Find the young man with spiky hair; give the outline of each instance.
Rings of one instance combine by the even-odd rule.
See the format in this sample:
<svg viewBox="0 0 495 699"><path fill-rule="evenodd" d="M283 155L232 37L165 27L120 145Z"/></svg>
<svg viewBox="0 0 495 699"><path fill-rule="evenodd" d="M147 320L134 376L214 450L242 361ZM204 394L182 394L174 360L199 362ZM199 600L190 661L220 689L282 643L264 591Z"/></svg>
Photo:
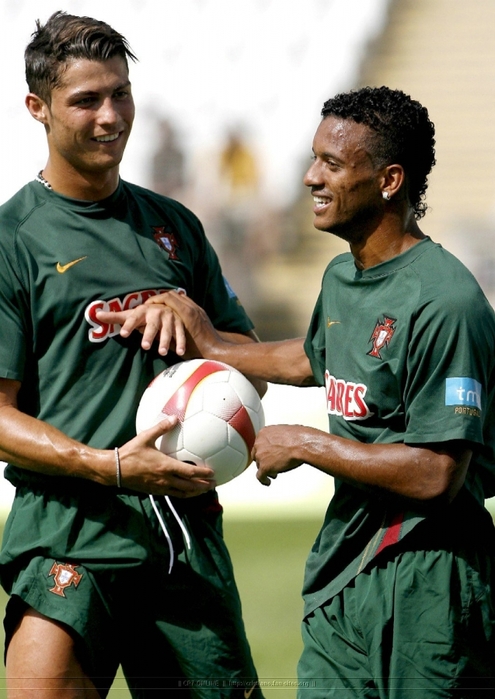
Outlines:
<svg viewBox="0 0 495 699"><path fill-rule="evenodd" d="M176 424L171 418L136 437L134 421L140 396L154 375L180 359L181 348L166 355L133 337L123 340L115 326L98 320L97 310L131 308L166 289L182 289L208 310L218 329L235 343L254 342L253 326L222 276L219 262L196 217L181 204L119 179L119 168L135 114L127 62L135 58L124 38L104 22L57 12L43 25L39 24L26 51L27 109L45 128L49 154L44 170L0 208L0 459L8 462L6 477L17 487L0 557L0 580L10 596L5 619L8 697L106 697L120 663L133 697L164 695L194 698L261 696L241 616L240 603L221 529L221 513L210 469L178 462L155 449L156 439ZM161 335L161 345L176 333L172 311Z"/></svg>
<svg viewBox="0 0 495 699"><path fill-rule="evenodd" d="M299 665L301 699L344 697L394 699L484 696L495 684L495 530L483 500L495 495L495 315L473 276L458 260L422 232L417 223L424 215L427 178L435 161L434 127L425 108L400 90L370 87L338 95L325 103L313 143L313 161L303 179L314 197L314 227L346 239L351 249L328 264L306 338L238 347L221 340L202 309L174 292L164 294L129 313L104 315L107 321L115 316L125 324L125 335L140 326L150 343L155 331L147 321L147 309L153 302L164 303L181 315L188 330L191 353L224 361L270 382L325 386L329 433L299 425L272 425L260 431L253 452L260 482L267 485L280 474L307 463L335 478L335 490L320 533L307 560L304 587L303 653Z"/></svg>

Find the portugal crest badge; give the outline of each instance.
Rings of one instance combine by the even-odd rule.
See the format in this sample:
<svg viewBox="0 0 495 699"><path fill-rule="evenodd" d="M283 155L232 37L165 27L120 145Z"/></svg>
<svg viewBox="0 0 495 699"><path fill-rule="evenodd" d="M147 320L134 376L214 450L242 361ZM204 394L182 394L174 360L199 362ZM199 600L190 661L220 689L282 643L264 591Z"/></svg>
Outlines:
<svg viewBox="0 0 495 699"><path fill-rule="evenodd" d="M77 587L81 580L83 575L76 571L78 565L74 564L65 564L54 562L47 576L54 576L54 587L49 590L51 592L62 597L65 597L65 588L72 586Z"/></svg>
<svg viewBox="0 0 495 699"><path fill-rule="evenodd" d="M380 351L387 347L388 347L395 332L394 324L395 324L397 320L388 316L384 316L383 321L377 320L375 327L369 341L372 343L372 349L366 355L382 359Z"/></svg>
<svg viewBox="0 0 495 699"><path fill-rule="evenodd" d="M165 226L158 226L153 228L154 233L153 237L159 246L169 254L169 259L174 260L178 260L177 249L179 246L177 239L173 230Z"/></svg>

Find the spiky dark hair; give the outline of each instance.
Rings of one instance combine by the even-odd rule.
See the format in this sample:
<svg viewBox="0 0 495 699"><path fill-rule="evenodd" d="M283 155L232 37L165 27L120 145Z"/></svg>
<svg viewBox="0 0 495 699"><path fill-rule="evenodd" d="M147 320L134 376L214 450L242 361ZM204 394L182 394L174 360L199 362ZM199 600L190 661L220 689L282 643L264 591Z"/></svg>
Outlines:
<svg viewBox="0 0 495 699"><path fill-rule="evenodd" d="M89 17L81 17L68 14L62 11L56 11L43 26L37 19L36 28L25 51L25 61L26 79L30 90L50 105L52 89L60 85L63 73L70 60L84 58L97 61L104 61L119 55L127 62L128 59L137 60L132 52L126 39L106 23Z"/></svg>

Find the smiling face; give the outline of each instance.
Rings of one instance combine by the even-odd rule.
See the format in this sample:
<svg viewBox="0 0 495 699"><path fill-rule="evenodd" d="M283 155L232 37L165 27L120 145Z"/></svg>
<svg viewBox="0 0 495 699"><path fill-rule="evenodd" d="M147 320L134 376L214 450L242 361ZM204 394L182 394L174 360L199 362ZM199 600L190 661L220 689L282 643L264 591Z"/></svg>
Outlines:
<svg viewBox="0 0 495 699"><path fill-rule="evenodd" d="M105 61L95 61L84 59L71 60L63 73L61 86L52 89L50 105L32 95L28 96L27 103L32 115L46 126L50 158L44 174L53 186L55 181L65 178L75 181L78 177L90 182L108 182L109 188L116 188L118 180L118 170L131 130L134 117L134 106L126 61L120 55Z"/></svg>
<svg viewBox="0 0 495 699"><path fill-rule="evenodd" d="M367 144L372 136L368 127L350 120L329 116L322 120L316 132L313 143L314 159L304 178L304 182L311 190L314 200L314 225L317 229L331 232L349 241L356 241L377 226L383 214L383 200L381 187L384 181L384 169L377 169L373 164Z"/></svg>

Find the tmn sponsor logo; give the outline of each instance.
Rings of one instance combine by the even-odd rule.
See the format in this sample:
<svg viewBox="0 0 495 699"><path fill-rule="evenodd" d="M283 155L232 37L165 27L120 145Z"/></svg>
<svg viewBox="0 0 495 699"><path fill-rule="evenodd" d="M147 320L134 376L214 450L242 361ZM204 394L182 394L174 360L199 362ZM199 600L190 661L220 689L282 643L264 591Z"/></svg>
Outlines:
<svg viewBox="0 0 495 699"><path fill-rule="evenodd" d="M336 378L327 371L325 373L325 379L327 410L328 414L341 416L346 420L365 420L373 414L369 409L365 401L365 397L367 390L367 386L361 383L357 383Z"/></svg>
<svg viewBox="0 0 495 699"><path fill-rule="evenodd" d="M481 410L482 398L482 387L480 383L474 379L467 377L453 377L446 379L445 400L445 405L462 406L467 406Z"/></svg>

